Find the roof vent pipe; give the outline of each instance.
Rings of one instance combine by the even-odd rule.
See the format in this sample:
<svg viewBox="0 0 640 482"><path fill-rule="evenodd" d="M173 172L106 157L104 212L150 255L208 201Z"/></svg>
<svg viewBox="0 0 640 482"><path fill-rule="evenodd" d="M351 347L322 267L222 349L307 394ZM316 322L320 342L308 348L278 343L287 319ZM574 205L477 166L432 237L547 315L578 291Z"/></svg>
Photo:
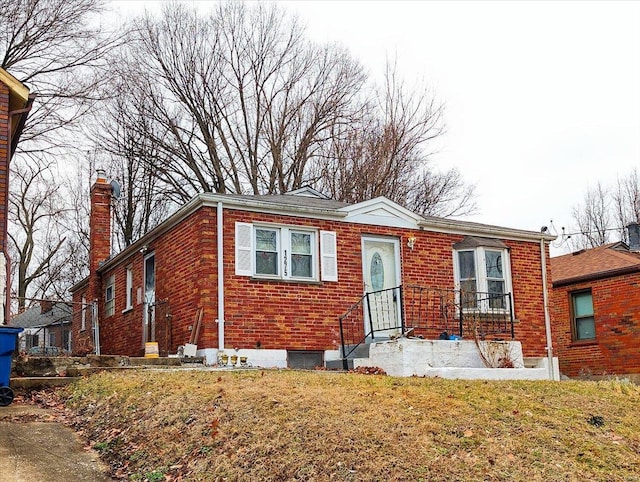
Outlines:
<svg viewBox="0 0 640 482"><path fill-rule="evenodd" d="M627 225L629 243L629 247L632 252L640 252L640 224L636 223L631 223Z"/></svg>

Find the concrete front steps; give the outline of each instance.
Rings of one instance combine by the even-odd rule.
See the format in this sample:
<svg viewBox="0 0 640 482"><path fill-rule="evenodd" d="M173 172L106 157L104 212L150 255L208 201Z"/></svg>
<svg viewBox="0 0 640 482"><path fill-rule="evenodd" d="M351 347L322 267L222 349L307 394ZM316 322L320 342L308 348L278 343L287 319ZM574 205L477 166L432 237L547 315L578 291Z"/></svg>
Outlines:
<svg viewBox="0 0 640 482"><path fill-rule="evenodd" d="M104 371L123 371L135 369L179 369L183 367L192 367L204 364L204 359L200 357L184 358L170 357L134 357L103 355L89 355L85 357L14 357L12 375L10 386L14 388L23 389L63 386L85 376Z"/></svg>
<svg viewBox="0 0 640 482"><path fill-rule="evenodd" d="M349 355L347 359L347 369L352 370L354 367L354 359L369 359L369 351L370 343L364 343L356 346L352 353L349 353L355 346L351 345L347 346L345 350ZM337 360L330 360L325 362L326 368L330 370L343 370L344 368L343 359L339 359Z"/></svg>

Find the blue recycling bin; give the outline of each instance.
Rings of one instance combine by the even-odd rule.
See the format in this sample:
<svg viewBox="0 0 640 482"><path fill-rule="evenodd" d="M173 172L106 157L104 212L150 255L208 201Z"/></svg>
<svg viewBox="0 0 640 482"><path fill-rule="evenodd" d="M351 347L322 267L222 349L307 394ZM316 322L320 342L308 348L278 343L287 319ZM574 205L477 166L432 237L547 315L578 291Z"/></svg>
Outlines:
<svg viewBox="0 0 640 482"><path fill-rule="evenodd" d="M4 326L0 326L0 406L8 406L13 400L14 396L13 392L9 386L11 368L12 366L12 355L16 348L17 342L18 334L22 332L23 328Z"/></svg>

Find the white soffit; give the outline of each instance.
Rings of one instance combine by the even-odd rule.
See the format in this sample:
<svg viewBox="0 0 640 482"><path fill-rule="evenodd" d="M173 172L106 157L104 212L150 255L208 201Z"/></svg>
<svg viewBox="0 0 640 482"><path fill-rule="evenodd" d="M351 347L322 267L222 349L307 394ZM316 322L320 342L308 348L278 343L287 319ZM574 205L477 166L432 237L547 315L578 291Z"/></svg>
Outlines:
<svg viewBox="0 0 640 482"><path fill-rule="evenodd" d="M418 223L423 220L423 218L384 197L380 197L370 200L364 201L360 203L344 207L340 211L346 214L344 221L346 222L413 229L419 229Z"/></svg>

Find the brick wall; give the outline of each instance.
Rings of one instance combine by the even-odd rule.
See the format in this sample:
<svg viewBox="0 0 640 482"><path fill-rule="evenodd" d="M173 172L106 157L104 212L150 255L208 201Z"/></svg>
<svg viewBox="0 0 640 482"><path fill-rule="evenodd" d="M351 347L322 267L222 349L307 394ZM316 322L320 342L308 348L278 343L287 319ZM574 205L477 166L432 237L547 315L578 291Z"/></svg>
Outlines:
<svg viewBox="0 0 640 482"><path fill-rule="evenodd" d="M598 280L553 288L552 322L557 354L559 358L561 372L568 376L591 375L606 375L640 373L640 272ZM596 335L595 340L575 342L572 340L570 312L570 293L591 288L592 294Z"/></svg>
<svg viewBox="0 0 640 482"><path fill-rule="evenodd" d="M337 349L340 340L338 319L361 295L363 291L361 241L363 235L385 236L400 238L403 284L454 288L452 245L461 240L463 236L340 222L245 212L224 209L225 337L226 348L250 348L308 350ZM218 347L217 326L217 288L216 209L204 207L148 245L156 258L156 300L165 300L171 324L171 352L188 342L196 311L200 307L204 308L203 324L198 341L199 348L214 348ZM337 232L338 266L339 282L306 282L263 280L235 275L235 226L236 222L268 222L287 225L305 226ZM114 273L116 279L115 314L107 319L103 315L104 296L100 298L102 353L137 355L143 354L142 335L143 304L137 302L136 293L143 283L143 254L137 253L101 275L103 280ZM522 341L525 356L544 356L545 341L539 243L504 241L510 247L514 289L515 315L519 322L516 327L516 338ZM134 274L134 309L124 313L126 266L132 266ZM413 251L405 245L408 235L417 237Z"/></svg>

